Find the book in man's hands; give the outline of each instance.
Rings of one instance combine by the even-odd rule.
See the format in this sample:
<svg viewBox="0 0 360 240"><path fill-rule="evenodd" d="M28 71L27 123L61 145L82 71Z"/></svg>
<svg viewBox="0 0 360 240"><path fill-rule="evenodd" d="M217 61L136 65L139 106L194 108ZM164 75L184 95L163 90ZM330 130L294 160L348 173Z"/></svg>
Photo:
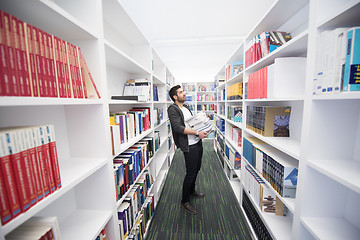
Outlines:
<svg viewBox="0 0 360 240"><path fill-rule="evenodd" d="M213 127L213 126L209 118L206 114L205 112L200 112L198 113L187 120L186 121L193 130L198 131L211 132Z"/></svg>

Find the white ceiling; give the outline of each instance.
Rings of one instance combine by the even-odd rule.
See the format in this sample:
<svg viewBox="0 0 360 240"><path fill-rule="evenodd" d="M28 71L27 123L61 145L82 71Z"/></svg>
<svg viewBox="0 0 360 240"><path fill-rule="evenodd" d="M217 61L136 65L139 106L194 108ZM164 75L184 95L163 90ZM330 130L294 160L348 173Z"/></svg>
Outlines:
<svg viewBox="0 0 360 240"><path fill-rule="evenodd" d="M120 0L126 10L137 25L150 42L157 53L167 66L174 76L177 83L186 82L199 82L214 81L214 77L218 73L246 36L261 19L273 4L276 0L180 0Z"/></svg>

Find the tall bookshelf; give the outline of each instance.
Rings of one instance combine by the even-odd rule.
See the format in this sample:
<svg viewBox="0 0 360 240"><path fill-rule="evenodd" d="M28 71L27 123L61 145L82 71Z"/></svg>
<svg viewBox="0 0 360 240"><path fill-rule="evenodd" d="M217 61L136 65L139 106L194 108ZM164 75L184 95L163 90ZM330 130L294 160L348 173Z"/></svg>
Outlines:
<svg viewBox="0 0 360 240"><path fill-rule="evenodd" d="M220 142L216 141L214 147L218 152L219 156L223 158L224 154L219 146L222 139L241 153L241 170L234 171L240 181L230 181L241 206L245 194L273 239L357 239L360 233L360 222L357 214L360 210L357 203L360 198L359 176L360 170L359 159L360 123L360 92L342 92L335 94L313 95L313 80L317 56L316 46L320 40L319 33L325 30L329 30L341 27L351 27L360 25L359 11L360 7L360 1L349 1L335 0L330 2L322 0L307 0L292 2L280 0L275 3L234 52L215 78L223 76L227 65L234 61L245 60L245 54L248 45L255 35L259 34L263 31L282 31L289 32L292 37L290 41L253 64L247 67L240 73L216 87L217 97L217 109L216 118L225 120L225 134L216 133L221 136ZM243 154L243 147L237 148L226 133L234 123L226 119L227 109L234 102L219 97L231 85L238 82L242 82L244 86L248 83L249 75L275 62L277 58L286 57L306 57L306 74L301 81L296 83L296 88L280 86L278 93L273 98L259 99L249 99L244 97L236 103L243 105L243 122L235 126L241 129L243 137L254 137L267 143L269 151L277 152L298 166L298 180L296 192L296 198L289 198L281 197L271 186L255 167L250 164ZM251 130L246 127L247 106L291 106L290 129L290 137L285 138L265 137ZM287 216L277 216L266 213L260 209L246 182L246 165L259 174L265 182L268 191L279 198L282 203L288 208ZM220 114L219 109L222 105L226 113ZM247 93L244 88L243 97Z"/></svg>
<svg viewBox="0 0 360 240"><path fill-rule="evenodd" d="M116 202L114 181L113 160L110 132L109 113L115 111L125 111L135 107L163 108L164 114L160 123L155 126L155 117L152 112L151 129L122 145L118 154L145 137L154 135L155 130L160 132L160 147L145 167L155 180L149 194L154 194L155 206L159 198L165 178L175 151L166 111L169 104L166 93L174 82L174 77L148 41L136 26L123 7L117 0L89 0L72 1L32 0L28 1L17 0L0 2L0 9L26 22L79 47L85 59L101 95L101 99L73 99L22 97L0 97L0 127L49 124L54 124L62 184L62 188L52 194L0 228L0 239L5 239L6 235L34 216L57 216L60 226L61 239L94 239L105 226L107 239L120 240L117 209L122 200ZM153 94L151 93L150 101L144 102L111 100L111 95L122 95L125 81L132 78L147 78L152 86L157 85L162 93L160 101L153 101Z"/></svg>

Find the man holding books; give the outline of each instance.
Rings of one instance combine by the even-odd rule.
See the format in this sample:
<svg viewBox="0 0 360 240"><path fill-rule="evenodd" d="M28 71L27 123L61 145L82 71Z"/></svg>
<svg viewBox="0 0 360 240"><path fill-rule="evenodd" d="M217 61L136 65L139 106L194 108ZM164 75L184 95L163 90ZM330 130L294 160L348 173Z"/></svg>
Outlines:
<svg viewBox="0 0 360 240"><path fill-rule="evenodd" d="M181 149L185 157L186 173L183 184L181 205L185 208L186 211L192 214L198 214L197 210L190 204L190 196L199 197L205 197L204 193L197 192L195 189L195 184L198 173L200 169L203 150L202 142L201 139L207 137L207 132L193 130L186 122L186 120L192 117L192 113L184 103L186 100L186 95L180 85L176 85L170 89L169 94L174 103L168 107L168 114L171 125L173 137L176 146Z"/></svg>

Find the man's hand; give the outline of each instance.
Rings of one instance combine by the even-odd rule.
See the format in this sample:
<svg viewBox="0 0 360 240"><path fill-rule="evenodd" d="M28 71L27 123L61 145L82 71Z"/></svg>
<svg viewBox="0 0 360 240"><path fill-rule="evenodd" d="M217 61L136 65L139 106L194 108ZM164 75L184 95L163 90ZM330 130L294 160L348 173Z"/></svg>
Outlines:
<svg viewBox="0 0 360 240"><path fill-rule="evenodd" d="M208 135L208 133L203 131L201 131L198 133L198 137L201 139L206 138Z"/></svg>

